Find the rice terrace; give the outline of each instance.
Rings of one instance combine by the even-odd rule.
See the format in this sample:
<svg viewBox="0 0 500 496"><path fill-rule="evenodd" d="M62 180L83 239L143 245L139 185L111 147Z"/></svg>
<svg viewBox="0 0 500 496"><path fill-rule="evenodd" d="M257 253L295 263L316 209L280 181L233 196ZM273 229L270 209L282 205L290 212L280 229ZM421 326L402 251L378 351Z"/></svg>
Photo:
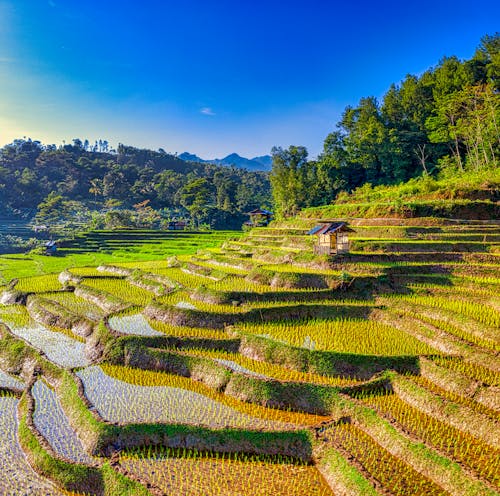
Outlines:
<svg viewBox="0 0 500 496"><path fill-rule="evenodd" d="M14 279L3 287L1 318L2 455L0 486L5 494L270 494L347 494L497 494L500 488L500 431L498 427L500 404L499 268L500 224L486 220L452 220L434 217L351 220L351 252L334 258L313 254L314 237L306 234L318 220L313 209L298 217L250 230L247 234L134 231L95 232L83 235L59 250L59 263L72 254L75 245L88 247L96 239L112 241L118 253L136 237L146 243L151 240L168 254L149 252L137 244L138 260L111 259L97 249L94 254L99 265L76 266ZM2 263L28 271L30 259L4 257Z"/></svg>
<svg viewBox="0 0 500 496"><path fill-rule="evenodd" d="M443 2L218 2L96 2L0 0L0 496L500 496L500 62L499 3L491 0Z"/></svg>

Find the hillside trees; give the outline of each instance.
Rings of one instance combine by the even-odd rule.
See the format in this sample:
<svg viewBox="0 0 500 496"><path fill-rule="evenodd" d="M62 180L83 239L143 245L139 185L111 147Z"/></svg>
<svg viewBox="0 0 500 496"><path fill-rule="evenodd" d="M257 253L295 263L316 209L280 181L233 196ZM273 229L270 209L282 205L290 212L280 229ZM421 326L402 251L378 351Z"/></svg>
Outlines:
<svg viewBox="0 0 500 496"><path fill-rule="evenodd" d="M37 213L35 217L35 223L47 225L51 231L59 224L66 223L75 223L82 222L89 219L90 215L87 209L79 202L66 199L62 196L53 191L37 206Z"/></svg>
<svg viewBox="0 0 500 496"><path fill-rule="evenodd" d="M185 207L189 212L195 226L199 226L206 218L210 208L213 204L213 189L206 179L200 178L191 181L184 185L180 192L180 199L181 205Z"/></svg>
<svg viewBox="0 0 500 496"><path fill-rule="evenodd" d="M441 100L435 110L434 116L428 119L427 124L430 131L429 137L432 141L437 142L449 143L453 158L460 170L464 170L464 158L470 167L476 170L499 162L500 156L500 100L490 84L478 84L476 85L468 85Z"/></svg>
<svg viewBox="0 0 500 496"><path fill-rule="evenodd" d="M308 205L308 193L311 186L311 178L308 173L309 165L307 161L308 154L306 148L301 146L291 146L285 150L279 147L274 147L271 152L273 161L273 165L270 178L275 205L278 215L287 216L295 215L300 209Z"/></svg>
<svg viewBox="0 0 500 496"><path fill-rule="evenodd" d="M437 66L426 71L421 76L407 75L400 84L392 84L379 103L375 97L362 97L358 104L346 107L335 130L326 137L323 149L316 162L307 162L307 151L302 147L291 147L286 151L279 149L273 155L273 167L271 181L277 213L284 216L292 215L300 208L331 203L341 191L350 191L364 184L372 185L397 184L422 175L460 174L470 169L476 171L500 166L500 34L483 37L480 45L471 60L461 61L456 57L444 57ZM302 162L295 161L292 148L301 151Z"/></svg>
<svg viewBox="0 0 500 496"><path fill-rule="evenodd" d="M187 216L180 193L190 189L185 186L201 178L210 191L210 200L204 204L210 207L197 209L204 202L194 201L190 206L197 217L197 222L210 222L213 227L224 228L239 228L245 219L245 213L257 207L271 205L269 175L265 172L255 172L218 165L189 163L163 151L143 150L124 145L119 145L117 153L105 152L109 147L104 139L96 147L86 140L76 139L70 144L59 146L42 144L29 138L14 141L0 149L0 205L3 215L19 213L29 216L33 214L37 205L47 201L52 191L62 197L63 201L74 201L93 211L114 209L127 210L130 214L110 214L106 225L129 225L136 217L133 206L147 200L150 207L162 213L164 219L183 217Z"/></svg>

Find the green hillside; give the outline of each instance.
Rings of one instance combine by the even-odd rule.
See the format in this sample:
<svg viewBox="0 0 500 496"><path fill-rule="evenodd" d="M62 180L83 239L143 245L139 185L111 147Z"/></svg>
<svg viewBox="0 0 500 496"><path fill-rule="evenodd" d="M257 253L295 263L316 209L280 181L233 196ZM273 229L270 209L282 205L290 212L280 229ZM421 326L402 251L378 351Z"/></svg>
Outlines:
<svg viewBox="0 0 500 496"><path fill-rule="evenodd" d="M447 177L435 178L423 176L398 185L380 185L374 187L368 183L350 193L339 194L333 204L324 206L306 208L297 215L297 219L357 218L402 218L425 217L492 220L500 218L500 166L474 173L455 174Z"/></svg>

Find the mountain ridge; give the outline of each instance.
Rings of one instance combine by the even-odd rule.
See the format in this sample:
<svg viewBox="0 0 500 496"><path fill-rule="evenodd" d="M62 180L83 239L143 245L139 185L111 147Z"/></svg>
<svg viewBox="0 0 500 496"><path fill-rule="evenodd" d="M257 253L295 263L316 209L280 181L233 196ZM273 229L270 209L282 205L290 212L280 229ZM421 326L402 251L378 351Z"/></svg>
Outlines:
<svg viewBox="0 0 500 496"><path fill-rule="evenodd" d="M255 171L267 171L271 170L272 161L272 157L268 155L259 156L252 158L243 157L236 153L232 153L221 159L216 158L214 159L204 159L194 154L188 152L184 152L177 156L180 159L184 161L215 164L217 165L234 166L240 168L244 168Z"/></svg>

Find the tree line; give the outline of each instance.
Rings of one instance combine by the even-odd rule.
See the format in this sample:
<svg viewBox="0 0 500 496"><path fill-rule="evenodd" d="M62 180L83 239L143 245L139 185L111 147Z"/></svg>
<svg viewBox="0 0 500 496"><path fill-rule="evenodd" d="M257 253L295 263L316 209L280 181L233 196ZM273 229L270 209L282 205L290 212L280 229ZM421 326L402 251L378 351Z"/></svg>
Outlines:
<svg viewBox="0 0 500 496"><path fill-rule="evenodd" d="M72 144L45 145L38 141L24 138L16 140L0 149L0 211L4 216L25 213L28 217L37 212L36 222L53 225L77 220L83 224L92 220L95 227L110 227L121 226L152 227L173 220L187 219L195 227L205 224L213 228L240 228L249 210L271 203L269 174L223 166L185 162L161 149L157 151L136 148L120 144L115 151L110 149L107 140L98 140L93 146L86 140L75 139Z"/></svg>
<svg viewBox="0 0 500 496"><path fill-rule="evenodd" d="M372 185L397 184L419 176L436 176L440 174L460 174L467 170L479 170L500 165L500 33L490 36L485 36L471 59L463 61L454 56L443 58L438 65L426 71L421 76L407 75L400 84L392 84L380 102L374 97L361 98L357 105L346 107L335 130L325 138L323 151L316 160L308 160L307 148L293 145L287 149L277 148L272 149L273 165L271 176L272 193L277 214L285 217L296 214L301 208L331 204L341 191L351 191L367 183Z"/></svg>

